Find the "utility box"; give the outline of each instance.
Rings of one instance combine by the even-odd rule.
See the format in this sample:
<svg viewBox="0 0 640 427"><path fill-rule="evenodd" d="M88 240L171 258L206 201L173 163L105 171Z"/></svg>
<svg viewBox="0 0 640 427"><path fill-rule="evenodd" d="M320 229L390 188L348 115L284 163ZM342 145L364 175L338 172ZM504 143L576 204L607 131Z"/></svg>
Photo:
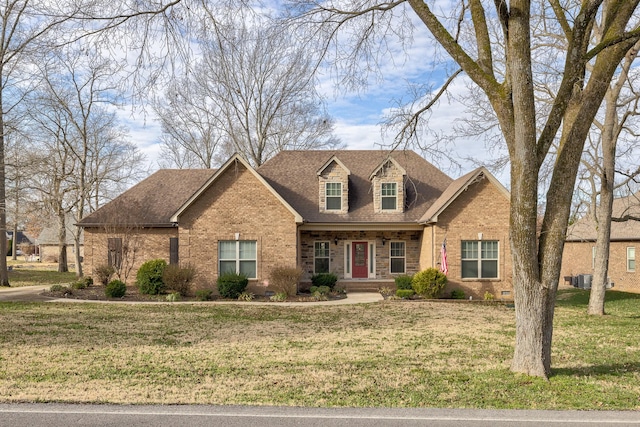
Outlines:
<svg viewBox="0 0 640 427"><path fill-rule="evenodd" d="M592 280L593 276L590 274L582 274L578 276L578 288L587 290L591 289Z"/></svg>

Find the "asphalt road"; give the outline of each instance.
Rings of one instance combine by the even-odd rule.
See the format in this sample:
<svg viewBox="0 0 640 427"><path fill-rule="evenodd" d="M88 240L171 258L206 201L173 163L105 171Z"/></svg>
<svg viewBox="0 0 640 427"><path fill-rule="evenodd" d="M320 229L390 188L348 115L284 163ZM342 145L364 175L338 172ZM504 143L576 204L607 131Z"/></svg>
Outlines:
<svg viewBox="0 0 640 427"><path fill-rule="evenodd" d="M560 426L564 427L575 426L640 426L640 412L582 411L480 410L445 409L322 408L231 406L144 406L41 404L0 404L0 426L22 427L44 426L51 427L84 426L117 427L124 426L152 426L157 427L180 426L198 427L205 426L227 426L232 427L305 426L309 427L420 426L448 427L455 426L489 427L524 426Z"/></svg>

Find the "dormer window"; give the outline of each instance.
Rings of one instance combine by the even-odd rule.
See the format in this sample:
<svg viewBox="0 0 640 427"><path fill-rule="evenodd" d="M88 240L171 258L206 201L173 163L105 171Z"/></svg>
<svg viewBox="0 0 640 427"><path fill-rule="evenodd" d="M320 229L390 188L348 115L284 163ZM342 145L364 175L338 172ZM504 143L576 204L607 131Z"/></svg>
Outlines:
<svg viewBox="0 0 640 427"><path fill-rule="evenodd" d="M325 196L326 210L338 210L338 211L342 209L342 183L338 182L325 182Z"/></svg>
<svg viewBox="0 0 640 427"><path fill-rule="evenodd" d="M397 210L397 183L381 183L381 206L382 210Z"/></svg>

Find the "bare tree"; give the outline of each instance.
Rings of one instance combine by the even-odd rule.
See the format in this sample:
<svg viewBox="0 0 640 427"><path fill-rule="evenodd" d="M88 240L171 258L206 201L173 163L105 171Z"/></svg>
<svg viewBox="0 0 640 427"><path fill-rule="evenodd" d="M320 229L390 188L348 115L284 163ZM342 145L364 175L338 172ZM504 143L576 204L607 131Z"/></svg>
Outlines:
<svg viewBox="0 0 640 427"><path fill-rule="evenodd" d="M480 0L461 1L456 9L447 14L438 12L423 0L384 2L370 1L314 2L298 1L299 21L321 23L312 30L315 36L325 35L325 47L335 41L341 44L340 52L346 52L358 59L375 55L369 48L377 35L388 41L393 34L406 35L411 24L410 12L414 13L433 38L486 95L496 115L508 150L511 169L510 241L514 272L514 289L516 308L516 343L511 367L513 371L546 378L551 373L551 350L554 310L564 242L575 181L584 144L592 123L616 69L629 50L639 39L637 0L593 1L562 3L556 0L537 2L526 0L495 1L490 12ZM538 73L535 64L544 44L536 41L536 28L532 16L535 12L552 18L560 38L567 41L567 49L559 53L555 44L549 43L548 54L556 57L556 72L562 74L561 82L549 93L550 107L545 111L536 110L536 89L538 81L549 76L545 73ZM547 194L543 221L539 234L537 224L540 172L559 133L558 147ZM592 45L594 24L599 16L606 16L602 41ZM493 20L499 24L497 32L489 23ZM501 57L505 66L499 67Z"/></svg>
<svg viewBox="0 0 640 427"><path fill-rule="evenodd" d="M157 105L156 110L163 124L163 149L176 165L210 167L218 155L232 151L240 153L257 167L278 152L285 149L335 148L340 144L333 134L333 121L324 110L324 105L315 88L314 75L316 63L308 50L286 34L285 28L275 27L263 19L256 22L240 20L227 25L218 22L210 15L211 30L202 46L203 58L194 65L189 75L166 91L166 106Z"/></svg>

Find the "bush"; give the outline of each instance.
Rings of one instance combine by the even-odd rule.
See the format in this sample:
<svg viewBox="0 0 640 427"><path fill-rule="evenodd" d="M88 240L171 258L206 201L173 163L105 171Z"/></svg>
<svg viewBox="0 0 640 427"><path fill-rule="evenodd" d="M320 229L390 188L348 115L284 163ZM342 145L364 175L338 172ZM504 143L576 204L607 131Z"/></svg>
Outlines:
<svg viewBox="0 0 640 427"><path fill-rule="evenodd" d="M181 297L181 294L178 292L172 292L167 295L166 298L167 301L172 302L180 301Z"/></svg>
<svg viewBox="0 0 640 427"><path fill-rule="evenodd" d="M198 301L208 301L212 300L213 291L210 289L200 289L195 292L195 296Z"/></svg>
<svg viewBox="0 0 640 427"><path fill-rule="evenodd" d="M412 282L413 291L425 298L438 298L447 283L447 276L437 269L435 268L429 268L414 275Z"/></svg>
<svg viewBox="0 0 640 427"><path fill-rule="evenodd" d="M493 301L495 298L493 294L491 292L487 291L486 291L484 295L484 300L487 301Z"/></svg>
<svg viewBox="0 0 640 427"><path fill-rule="evenodd" d="M318 286L318 287L314 293L318 293L321 295L327 295L331 292L331 288L328 286Z"/></svg>
<svg viewBox="0 0 640 427"><path fill-rule="evenodd" d="M195 268L189 265L183 267L174 264L170 265L167 265L163 272L162 277L163 282L167 288L180 294L180 296L186 296L190 294L191 290L191 285L195 276Z"/></svg>
<svg viewBox="0 0 640 427"><path fill-rule="evenodd" d="M309 290L310 293L313 294L317 292L318 288L318 286L311 286Z"/></svg>
<svg viewBox="0 0 640 427"><path fill-rule="evenodd" d="M116 279L108 283L105 288L105 295L110 298L120 298L124 296L126 292L126 287L125 283L121 281Z"/></svg>
<svg viewBox="0 0 640 427"><path fill-rule="evenodd" d="M270 297L270 301L275 302L282 302L286 301L287 297L288 297L286 293L284 292L278 292Z"/></svg>
<svg viewBox="0 0 640 427"><path fill-rule="evenodd" d="M245 291L248 284L248 279L245 275L232 272L228 272L218 277L217 282L218 293L224 298L231 299L236 299Z"/></svg>
<svg viewBox="0 0 640 427"><path fill-rule="evenodd" d="M53 293L62 292L63 292L69 289L65 286L60 284L53 284L49 289L49 291Z"/></svg>
<svg viewBox="0 0 640 427"><path fill-rule="evenodd" d="M243 292L238 296L238 300L241 301L249 302L254 300L256 295L250 292Z"/></svg>
<svg viewBox="0 0 640 427"><path fill-rule="evenodd" d="M85 289L87 286L85 282L86 281L80 280L73 282L70 285L72 289Z"/></svg>
<svg viewBox="0 0 640 427"><path fill-rule="evenodd" d="M409 299L415 295L415 291L412 289L398 289L396 292L396 296L399 298L405 299Z"/></svg>
<svg viewBox="0 0 640 427"><path fill-rule="evenodd" d="M298 284L304 272L299 268L289 267L275 267L271 272L269 280L269 286L277 293L284 293L288 296L292 296L297 294Z"/></svg>
<svg viewBox="0 0 640 427"><path fill-rule="evenodd" d="M163 280L163 273L167 265L166 261L162 259L157 259L155 260L151 260L146 262L141 266L136 275L136 284L139 290L142 294L155 295L162 293L164 291L165 287Z"/></svg>
<svg viewBox="0 0 640 427"><path fill-rule="evenodd" d="M313 285L318 287L325 286L329 287L331 291L335 286L338 279L337 275L333 273L319 273L312 276L311 279Z"/></svg>
<svg viewBox="0 0 640 427"><path fill-rule="evenodd" d="M111 266L105 264L99 265L95 267L93 273L96 277L99 283L105 286L108 284L111 278L115 272L115 269Z"/></svg>
<svg viewBox="0 0 640 427"><path fill-rule="evenodd" d="M461 290L456 290L458 289L451 291L451 298L454 299L465 299L465 292Z"/></svg>
<svg viewBox="0 0 640 427"><path fill-rule="evenodd" d="M407 275L401 275L396 277L395 278L395 284L397 289L400 290L408 290L413 289L412 286L412 282L413 276Z"/></svg>

